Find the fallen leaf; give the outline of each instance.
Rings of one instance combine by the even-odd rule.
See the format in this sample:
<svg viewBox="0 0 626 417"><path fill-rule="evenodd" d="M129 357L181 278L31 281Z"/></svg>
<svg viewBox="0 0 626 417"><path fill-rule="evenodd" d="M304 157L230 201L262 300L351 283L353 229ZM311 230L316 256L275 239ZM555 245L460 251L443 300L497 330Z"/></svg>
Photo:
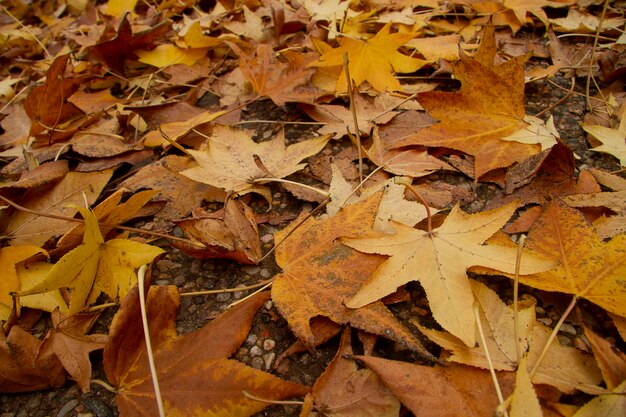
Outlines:
<svg viewBox="0 0 626 417"><path fill-rule="evenodd" d="M616 314L626 317L626 305L623 301L626 296L626 289L622 284L622 279L626 273L626 235L618 235L606 243L602 242L581 213L565 204L560 200L555 198L530 230L525 247L537 254L561 262L556 268L535 274L520 277L520 282L542 290L563 292L587 299Z"/></svg>
<svg viewBox="0 0 626 417"><path fill-rule="evenodd" d="M377 211L381 195L377 193L365 201L345 207L335 215L322 220L310 218L293 230L298 221L275 235L277 243L291 232L287 242L276 249L276 262L284 271L276 276L272 288L272 299L294 333L310 350L314 349L315 338L310 327L310 320L317 316L324 316L339 324L349 324L354 327L395 340L405 347L419 352L427 357L432 357L408 330L404 328L380 301L358 309L347 308L344 303L384 260L382 256L360 253L340 243L340 237L357 237L369 234Z"/></svg>
<svg viewBox="0 0 626 417"><path fill-rule="evenodd" d="M476 343L475 323L472 307L474 300L466 270L473 265L489 266L497 270L515 272L516 249L495 245L482 244L506 223L516 209L516 203L492 211L470 214L463 213L456 205L441 226L428 233L396 222L396 234L357 239L353 238L343 238L342 243L361 252L383 254L391 256L346 304L350 308L359 308L392 293L400 286L412 281L419 281L426 292L434 318L442 327L462 340L470 347ZM547 269L553 264L538 257L526 257L519 272L525 274Z"/></svg>
<svg viewBox="0 0 626 417"><path fill-rule="evenodd" d="M411 411L416 415L427 415L431 417L483 417L493 414L498 404L498 398L488 371L457 364L449 364L444 367L439 365L432 367L368 356L353 356L353 358L362 362L377 374L393 394ZM498 372L498 377L503 395L506 396L512 392L515 377L513 373Z"/></svg>
<svg viewBox="0 0 626 417"><path fill-rule="evenodd" d="M617 349L615 345L602 337L588 327L583 326L587 339L591 347L608 389L611 390L615 389L622 381L626 380L626 354Z"/></svg>
<svg viewBox="0 0 626 417"><path fill-rule="evenodd" d="M227 45L239 56L239 64L242 74L250 83L254 91L260 96L269 97L277 106L283 106L288 102L302 102L306 103L313 102L320 92L311 87L309 82L314 70L306 68L305 63L300 63L293 59L289 59L285 62L281 62L276 56L271 46L262 44L258 45L253 55L248 55L233 43L227 41ZM291 56L285 52L284 56Z"/></svg>
<svg viewBox="0 0 626 417"><path fill-rule="evenodd" d="M79 209L85 220L85 234L81 245L69 252L58 261L50 271L45 280L19 292L20 296L45 292L64 287L68 287L72 289L69 311L70 315L80 311L83 307L93 304L102 291L112 299L123 298L128 292L136 280L135 270L140 266L150 262L158 255L164 251L160 248L124 239L115 239L105 242L99 229L95 214L87 209Z"/></svg>
<svg viewBox="0 0 626 417"><path fill-rule="evenodd" d="M603 145L591 148L592 151L607 153L614 156L619 159L621 167L626 166L626 116L622 122L623 128L614 129L598 125L593 125L583 124L583 129L602 143Z"/></svg>
<svg viewBox="0 0 626 417"><path fill-rule="evenodd" d="M206 56L207 48L192 48L186 49L180 48L172 44L162 44L151 50L138 50L134 52L138 57L139 62L151 65L158 68L165 68L173 65L180 64L192 66L201 59Z"/></svg>
<svg viewBox="0 0 626 417"><path fill-rule="evenodd" d="M155 364L167 415L191 415L200 412L206 415L241 417L250 416L266 407L267 403L252 400L243 395L242 390L261 398L275 400L304 395L310 390L306 387L286 381L227 358L232 355L246 338L256 311L268 300L269 294L265 292L256 295L228 310L197 331L183 336L177 336L175 320L180 301L178 290L172 286L152 286L148 292L146 309ZM124 300L111 325L109 340L104 352L104 367L108 380L117 388L116 401L122 417L158 415L141 320L138 292L136 285Z"/></svg>
<svg viewBox="0 0 626 417"><path fill-rule="evenodd" d="M94 350L103 349L107 340L107 336L103 334L86 335L98 317L99 313L78 314L67 317L56 309L51 315L53 328L49 330L38 351L38 357L47 357L55 354L72 379L76 380L81 390L85 392L90 391L91 375L91 363L88 354Z"/></svg>
<svg viewBox="0 0 626 417"><path fill-rule="evenodd" d="M515 371L519 365L517 343L521 353L527 352L528 367L532 369L536 364L540 354L545 345L552 330L535 320L535 301L521 301L518 316L519 343L515 339L514 316L512 306L507 306L492 289L478 282L472 280L471 284L476 300L480 307L480 321L485 333L486 347L492 360L487 359L484 346L468 346L458 338L448 333L425 328L418 325L423 334L442 347L452 352L448 361L489 369L491 363L494 369L504 371ZM593 394L603 393L604 389L598 386L602 380L602 375L593 358L575 348L561 345L555 338L532 378L533 383L551 385L563 392L572 393L577 389Z"/></svg>
<svg viewBox="0 0 626 417"><path fill-rule="evenodd" d="M572 417L595 417L599 416L608 417L622 417L626 412L626 385L626 381L623 381L612 393L604 395L600 395L582 406Z"/></svg>
<svg viewBox="0 0 626 417"><path fill-rule="evenodd" d="M350 342L350 329L346 328L342 335L340 345L337 353L324 372L317 380L312 391L314 402L317 411L310 416L355 417L397 417L400 409L400 403L380 381L374 372L368 369L359 369L355 361L345 357L353 354Z"/></svg>
<svg viewBox="0 0 626 417"><path fill-rule="evenodd" d="M80 84L86 81L86 78L66 75L66 68L70 58L69 53L56 58L46 73L46 80L44 84L36 87L29 93L24 102L24 109L32 121L30 132L31 136L39 135L49 130L54 130L58 125L85 114L73 104L68 102L68 98L77 90Z"/></svg>
<svg viewBox="0 0 626 417"><path fill-rule="evenodd" d="M85 53L91 60L105 64L120 75L125 74L125 64L127 59L131 58L136 50L145 49L151 46L156 42L163 39L170 28L167 20L148 29L137 33L133 33L130 22L128 20L128 14L124 14L120 22L117 30L113 37L110 34L111 30L103 36L97 44L86 48Z"/></svg>
<svg viewBox="0 0 626 417"><path fill-rule="evenodd" d="M236 20L224 22L222 26L239 36L249 39L258 43L263 43L267 36L262 18L258 16L244 4L242 8L244 21L236 21Z"/></svg>
<svg viewBox="0 0 626 417"><path fill-rule="evenodd" d="M262 252L256 220L251 208L244 203L234 199L227 199L223 209L213 213L208 213L198 210L194 213L194 218L175 222L183 231L188 238L204 247L204 248L191 247L177 242L172 243L184 252L200 259L232 259L243 264L256 264L262 256Z"/></svg>
<svg viewBox="0 0 626 417"><path fill-rule="evenodd" d="M113 174L113 169L98 172L88 173L69 172L60 181L42 188L31 189L25 193L20 202L22 206L40 213L70 217L74 216L77 211L75 206L94 203ZM3 233L11 238L11 245L18 245L27 244L39 246L43 245L49 238L65 233L74 226L74 222L46 217L21 211L11 213ZM2 216L7 216L6 211Z"/></svg>
<svg viewBox="0 0 626 417"><path fill-rule="evenodd" d="M0 392L10 393L27 392L62 386L65 381L65 373L58 358L53 355L39 358L35 361L41 342L27 331L18 326L12 326L7 336L4 331L0 331Z"/></svg>
<svg viewBox="0 0 626 417"><path fill-rule="evenodd" d="M542 409L532 384L526 363L526 358L525 356L521 358L516 374L516 381L514 390L511 395L510 416L513 417L543 417Z"/></svg>
<svg viewBox="0 0 626 417"><path fill-rule="evenodd" d="M403 87L392 73L408 73L416 71L422 67L426 62L400 53L396 50L416 36L416 33L390 33L391 24L386 24L374 37L365 41L348 37L340 37L338 41L340 46L321 55L319 60L309 65L315 67L344 67L344 53L348 55L348 64L351 80L358 86L367 81L378 91L382 92L386 90L395 91L402 91ZM345 72L343 68L335 86L336 94L341 94L347 92L347 85Z"/></svg>
<svg viewBox="0 0 626 417"><path fill-rule="evenodd" d="M501 140L525 127L524 90L524 66L527 56L515 57L500 65L494 65L496 49L493 27L487 27L479 50L472 59L462 54L459 62L453 64L454 74L463 83L459 92L426 92L418 94L418 100L431 115L441 121L437 124L420 130L414 134L391 143L392 148L418 144L433 147L444 147L460 150L474 157L475 178L479 178L487 172L497 168L507 167L515 162L519 162L539 152L539 146Z"/></svg>
<svg viewBox="0 0 626 417"><path fill-rule="evenodd" d="M145 188L151 188L160 191L153 197L153 201L165 201L166 205L161 211L157 212L154 219L158 230L166 230L172 221L184 218L204 201L217 202L223 202L227 195L221 189L205 184L194 181L180 174L180 172L193 166L191 158L175 155L167 155L155 163L142 168L134 175L123 182L120 186L135 192Z"/></svg>
<svg viewBox="0 0 626 417"><path fill-rule="evenodd" d="M278 134L270 141L255 143L244 131L227 126L217 125L214 129L205 150L188 150L197 162L198 166L182 171L181 174L195 181L221 188L228 192L243 193L252 191L261 187L256 179L267 178L268 172L272 174L274 178L282 178L303 168L305 164L298 163L303 159L315 154L321 150L329 140L329 136L322 136L304 141L285 147L283 133ZM262 170L255 161L255 157L259 158L267 171Z"/></svg>

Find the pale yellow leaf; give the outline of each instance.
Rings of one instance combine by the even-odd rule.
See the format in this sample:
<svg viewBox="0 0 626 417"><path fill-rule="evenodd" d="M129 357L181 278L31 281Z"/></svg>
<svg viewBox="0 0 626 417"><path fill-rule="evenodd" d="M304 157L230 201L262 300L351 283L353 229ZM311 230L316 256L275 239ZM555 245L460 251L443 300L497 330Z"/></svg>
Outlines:
<svg viewBox="0 0 626 417"><path fill-rule="evenodd" d="M134 53L139 57L139 61L159 68L163 68L178 64L183 64L189 66L193 66L197 61L206 56L207 48L200 48L186 49L180 48L172 44L162 44L150 51L144 50L139 50Z"/></svg>

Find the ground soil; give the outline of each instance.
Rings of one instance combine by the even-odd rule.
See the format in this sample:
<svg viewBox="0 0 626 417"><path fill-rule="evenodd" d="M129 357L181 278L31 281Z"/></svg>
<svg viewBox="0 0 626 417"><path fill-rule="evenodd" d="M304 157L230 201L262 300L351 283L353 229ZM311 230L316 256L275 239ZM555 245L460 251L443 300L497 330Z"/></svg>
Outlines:
<svg viewBox="0 0 626 417"><path fill-rule="evenodd" d="M315 355L306 352L294 355L284 360L276 370L273 366L275 359L291 345L295 340L286 322L269 301L258 313L249 336L234 357L250 366L272 372L286 379L309 385L313 384L335 353L338 341L333 340L320 347ZM234 287L251 284L275 275L280 270L271 257L258 266L242 266L232 261L214 260L202 261L183 254L163 241L157 243L168 252L154 264L152 276L153 284L161 285L174 284L183 292ZM68 381L64 387L31 393L0 395L0 417L45 417L83 416L108 417L117 416L114 394L95 384L91 392L82 394L74 382ZM574 95L551 111L561 137L579 157L578 166L592 166L608 170L620 169L615 159L604 154L589 151L580 123L586 111L584 99L581 95ZM196 330L220 313L233 301L246 295L241 293L183 297L177 324L178 331L182 334ZM553 81L563 88L558 88L545 80L528 83L526 90L527 114L536 114L561 98L570 85L568 80L558 78ZM295 105L280 110L268 100L250 105L243 115L249 120L308 120ZM460 174L439 176L455 182L467 182L475 197L463 206L466 211L479 212L491 198L503 192L496 186L485 182L474 186L472 180ZM428 320L426 313L427 301L417 283L408 286L413 300L391 306L392 311L402 320L421 312L420 320ZM280 185L272 185L275 200L270 210L286 214L296 214L304 208L310 209L313 205L296 199ZM538 296L538 318L546 324L554 324L560 315L563 300L557 295ZM412 352L398 350L393 344L383 340L378 342L377 349L387 357L411 362L417 359ZM256 416L289 417L299 415L299 406L273 405ZM273 233L284 227L285 223L278 225L260 224L260 232L266 252L273 245ZM293 140L310 135L312 127L286 125L286 138ZM567 331L560 334L561 343L575 344L581 329L574 323L567 323ZM278 126L265 124L256 124L245 127L257 129L257 140L267 139ZM489 280L503 298L512 297L509 280ZM602 313L591 307L591 320L607 334L610 330ZM94 378L106 379L103 374L100 353L92 354ZM115 310L111 309L102 315L95 330L105 332ZM350 144L345 142L334 142L328 145L335 152ZM260 212L268 209L260 201L252 205ZM179 236L182 231L174 229L170 232ZM530 288L522 291L537 295ZM430 349L437 350L432 344L426 344ZM136 225L141 227L145 222Z"/></svg>

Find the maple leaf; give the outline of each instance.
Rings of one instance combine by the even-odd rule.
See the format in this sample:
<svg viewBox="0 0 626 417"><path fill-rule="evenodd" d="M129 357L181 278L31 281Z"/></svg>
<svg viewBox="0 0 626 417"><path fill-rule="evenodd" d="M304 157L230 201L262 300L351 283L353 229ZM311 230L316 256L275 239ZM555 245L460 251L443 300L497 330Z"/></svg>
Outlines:
<svg viewBox="0 0 626 417"><path fill-rule="evenodd" d="M623 284L623 278L626 274L626 235L622 234L615 237L607 243L603 243L581 213L567 206L560 199L554 199L530 230L525 246L535 253L559 261L560 265L551 270L531 275L520 277L520 282L530 286L548 291L556 291L563 292L587 299L616 314L626 317L626 289Z"/></svg>
<svg viewBox="0 0 626 417"><path fill-rule="evenodd" d="M346 357L353 354L350 342L350 329L346 328L342 335L339 348L335 356L324 372L317 380L313 388L312 394L316 408L321 415L327 415L335 417L391 417L398 416L400 403L381 382L374 372L368 369L359 369L355 361Z"/></svg>
<svg viewBox="0 0 626 417"><path fill-rule="evenodd" d="M91 363L89 357L89 352L104 348L108 336L101 334L85 335L98 317L99 313L78 314L68 317L56 310L51 315L53 328L49 331L42 343L37 354L38 357L46 357L53 354L57 356L65 369L72 378L77 381L79 386L83 392L89 391L91 376Z"/></svg>
<svg viewBox="0 0 626 417"><path fill-rule="evenodd" d="M113 299L122 298L126 295L136 280L135 269L142 265L150 262L158 255L164 251L160 248L124 239L115 239L105 242L99 229L96 217L89 209L78 209L85 220L85 232L83 243L78 247L69 252L58 261L50 271L46 278L32 287L21 291L19 295L27 295L45 292L64 287L73 289L69 309L70 315L80 311L84 306L93 304L102 291Z"/></svg>
<svg viewBox="0 0 626 417"><path fill-rule="evenodd" d="M126 60L132 57L134 52L139 49L144 49L152 45L157 41L163 39L170 28L167 20L160 23L149 29L133 34L130 22L128 20L127 12L122 18L117 31L113 37L109 36L111 31L106 32L97 44L86 48L85 53L91 60L105 64L119 74L124 74Z"/></svg>
<svg viewBox="0 0 626 417"><path fill-rule="evenodd" d="M276 178L282 178L303 168L306 164L298 164L301 160L318 152L323 148L331 137L325 136L307 140L285 147L283 133L278 134L270 141L255 143L244 131L221 125L217 125L208 141L208 147L204 150L188 150L197 162L198 166L182 171L181 174L193 180L221 188L228 192L233 192L237 193L255 191L261 188L253 180L267 177L269 172ZM256 162L256 158L260 159L266 170L261 169Z"/></svg>
<svg viewBox="0 0 626 417"><path fill-rule="evenodd" d="M293 333L312 351L316 340L310 328L310 319L320 315L340 324L344 324L392 339L426 356L431 357L409 331L405 329L380 301L358 309L349 309L344 304L384 260L382 256L360 253L340 243L339 237L356 237L369 234L373 224L381 196L379 192L363 202L345 207L336 214L322 220L310 218L293 230L298 221L275 235L278 242L291 231L288 244L278 246L276 250L276 262L284 271L275 277L272 289L272 298L280 312L287 320Z"/></svg>
<svg viewBox="0 0 626 417"><path fill-rule="evenodd" d="M527 352L528 367L532 369L536 364L552 330L535 320L535 302L521 302L518 314L519 343L516 339L513 309L502 301L495 292L482 283L472 281L471 286L480 309L480 321L485 333L486 346L468 346L456 337L448 333L427 329L417 325L425 335L440 346L453 352L448 361L489 369L492 365L496 370L513 371L519 366L521 360L517 358L518 342L521 353ZM550 346L545 357L540 363L532 379L534 383L551 385L562 391L571 393L578 389L593 394L603 393L603 388L596 386L603 380L600 371L592 357L573 347L563 346L555 339ZM490 360L485 355L485 350L489 350Z"/></svg>
<svg viewBox="0 0 626 417"><path fill-rule="evenodd" d="M515 211L517 204L513 203L495 210L473 214L465 214L456 205L441 226L429 233L396 222L396 234L362 238L342 238L343 243L362 252L390 255L390 257L346 304L350 308L359 308L394 292L398 287L411 281L419 281L425 290L434 318L442 327L461 339L470 347L476 343L475 324L472 307L474 301L469 280L465 272L470 266L483 265L502 271L515 272L516 249L495 245L484 245L483 242L501 228ZM553 264L538 258L525 257L520 273L527 274L548 269Z"/></svg>
<svg viewBox="0 0 626 417"><path fill-rule="evenodd" d="M285 381L266 373L227 358L234 353L247 336L256 311L269 299L268 292L258 294L228 310L197 331L183 336L177 336L175 319L180 302L178 290L173 286L150 287L146 307L156 370L167 415L201 415L241 417L249 416L263 409L268 404L249 399L242 394L244 390L258 397L277 400L306 394L310 389L301 385ZM108 380L117 387L116 400L121 417L158 415L141 320L138 292L136 285L124 300L111 325L108 343L104 351L104 367Z"/></svg>
<svg viewBox="0 0 626 417"><path fill-rule="evenodd" d="M282 107L288 102L313 102L320 93L310 86L309 82L314 70L305 68L306 62L299 62L293 58L284 63L277 59L271 45L258 45L253 56L249 56L234 43L226 42L229 47L238 55L240 68L243 75L251 84L253 90L261 96L269 97L277 105ZM291 56L285 52L286 57Z"/></svg>
<svg viewBox="0 0 626 417"><path fill-rule="evenodd" d="M325 53L315 62L309 65L316 67L342 67L344 63L344 54L348 53L348 64L351 80L358 86L366 80L376 89L381 92L386 90L399 91L403 89L398 80L393 77L393 72L400 73L406 73L415 72L427 62L401 54L396 50L417 35L413 33L390 33L391 24L387 24L372 38L365 41L342 36L338 41L340 46ZM346 93L347 87L345 71L343 69L336 84L336 94Z"/></svg>
<svg viewBox="0 0 626 417"><path fill-rule="evenodd" d="M463 83L459 92L426 92L418 94L418 101L431 115L440 120L438 124L422 129L413 134L390 143L390 149L415 144L456 149L474 156L475 160L474 166L475 178L479 178L488 171L507 166L525 159L539 152L539 146L500 140L526 127L524 120L524 63L527 56L515 57L500 65L494 65L496 47L493 27L487 27L480 48L473 59L462 54L460 61L453 64L454 75Z"/></svg>
<svg viewBox="0 0 626 417"><path fill-rule="evenodd" d="M583 129L602 143L602 145L591 148L591 151L608 153L618 158L622 167L626 166L626 115L622 120L618 129L613 129L604 126L583 124Z"/></svg>
<svg viewBox="0 0 626 417"><path fill-rule="evenodd" d="M93 204L113 174L113 170L109 169L103 171L87 173L77 172L69 172L59 181L41 188L31 189L24 194L21 201L21 205L36 212L69 217L73 216L77 213L76 205L88 203ZM27 244L41 246L51 237L64 233L74 227L74 222L46 217L22 211L14 213L10 211L8 216L5 211L4 215L8 217L4 232L11 238L11 245Z"/></svg>

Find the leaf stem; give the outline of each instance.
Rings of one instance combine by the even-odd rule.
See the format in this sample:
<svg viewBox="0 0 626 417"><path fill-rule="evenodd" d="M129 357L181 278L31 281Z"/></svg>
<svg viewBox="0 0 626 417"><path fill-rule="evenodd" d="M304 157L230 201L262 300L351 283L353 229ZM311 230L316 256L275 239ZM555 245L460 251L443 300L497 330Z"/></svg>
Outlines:
<svg viewBox="0 0 626 417"><path fill-rule="evenodd" d="M522 357L521 347L520 343L519 332L518 301L519 293L519 273L521 265L521 260L526 237L526 236L522 234L518 242L515 268L514 283L513 305L514 325L514 335L516 346L516 363L520 364L519 363Z"/></svg>
<svg viewBox="0 0 626 417"><path fill-rule="evenodd" d="M305 403L302 401L283 401L266 399L255 396L251 394L245 390L242 390L242 394L247 398L257 401L269 404L295 405L302 405Z"/></svg>
<svg viewBox="0 0 626 417"><path fill-rule="evenodd" d="M588 111L592 111L592 108L590 98L590 86L592 78L595 84L599 91L600 90L593 76L592 70L594 58L599 39L600 33L606 12L609 4L609 0L605 0L600 18L598 20L598 25L594 37L594 41L590 56L588 68L588 72L586 80L585 94Z"/></svg>
<svg viewBox="0 0 626 417"><path fill-rule="evenodd" d="M103 387L107 390L114 393L117 393L117 389L106 382L102 380L98 379L92 379L91 378L90 383L99 385Z"/></svg>
<svg viewBox="0 0 626 417"><path fill-rule="evenodd" d="M165 417L165 411L156 369L154 359L151 343L147 318L145 298L144 292L145 288L144 283L145 279L145 275L148 265L144 264L139 269L137 273L138 281L138 287L140 302L141 314L147 353L154 390L160 417Z"/></svg>
<svg viewBox="0 0 626 417"><path fill-rule="evenodd" d="M200 291L184 292L180 293L180 296L190 296L207 295L223 293L227 293L243 291L254 289L265 286L273 281L273 278L267 280L261 281L255 284L250 285L241 287L216 290L204 290Z"/></svg>
<svg viewBox="0 0 626 417"><path fill-rule="evenodd" d="M432 233L432 217L429 205L426 201L420 194L412 185L409 181L400 181L404 185L409 189L425 208L427 216L427 232L430 236Z"/></svg>
<svg viewBox="0 0 626 417"><path fill-rule="evenodd" d="M504 400L495 371L493 364L487 345L486 340L481 321L479 312L479 308L478 304L474 301L473 307L473 311L475 319L478 329L482 347L486 357L488 364L494 387L500 404L504 403ZM509 415L508 414L505 410L505 415Z"/></svg>
<svg viewBox="0 0 626 417"><path fill-rule="evenodd" d="M346 75L347 85L347 90L349 98L350 108L350 112L351 112L355 130L354 135L356 139L356 142L358 154L359 179L361 183L363 180L363 159L360 133L358 123L358 119L354 99L354 94L352 86L352 81L350 76L349 67L348 53L347 52L343 54L344 67L344 71ZM349 135L350 133L348 126L346 126Z"/></svg>

